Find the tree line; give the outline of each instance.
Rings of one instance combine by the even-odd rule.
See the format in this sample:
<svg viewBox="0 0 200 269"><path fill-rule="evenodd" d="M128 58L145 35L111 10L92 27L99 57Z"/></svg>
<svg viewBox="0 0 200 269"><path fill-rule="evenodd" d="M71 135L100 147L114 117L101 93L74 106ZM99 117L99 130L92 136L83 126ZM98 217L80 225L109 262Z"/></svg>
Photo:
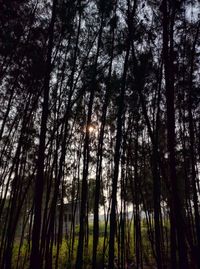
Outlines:
<svg viewBox="0 0 200 269"><path fill-rule="evenodd" d="M199 205L200 123L199 88L200 6L198 0L141 0L81 0L21 1L13 0L0 3L0 152L0 265L2 269L105 268L147 268L144 266L155 266L160 269L169 268L175 269L200 268L200 224ZM63 234L65 207L66 202L72 203L71 228ZM76 208L80 206L79 226L75 225ZM92 223L88 218L92 212ZM104 222L100 217L103 213Z"/></svg>

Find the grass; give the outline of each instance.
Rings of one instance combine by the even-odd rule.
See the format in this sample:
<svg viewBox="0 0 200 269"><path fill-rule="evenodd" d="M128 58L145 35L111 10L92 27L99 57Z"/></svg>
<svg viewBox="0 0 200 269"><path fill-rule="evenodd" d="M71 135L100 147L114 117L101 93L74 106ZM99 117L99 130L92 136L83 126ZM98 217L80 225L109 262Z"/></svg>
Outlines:
<svg viewBox="0 0 200 269"><path fill-rule="evenodd" d="M58 267L60 269L73 268L75 264L77 248L78 244L78 237L79 227L76 227L75 231L75 235L74 250L70 258L69 257L69 251L70 243L67 239L63 240L59 250ZM142 240L143 256L145 263L151 263L153 259L153 256L150 242L149 241L147 230L147 226L145 222L142 222L141 227L142 236ZM106 242L107 246L105 253L103 253L104 236L104 232L105 226L103 222L101 222L99 228L99 242L97 252L97 260L99 264L101 263L104 255L105 255L105 261L109 260L108 259L108 242ZM84 258L85 268L91 268L92 256L93 232L93 227L90 223L89 228L89 234L88 247L84 249ZM125 244L130 255L129 259L133 260L135 259L134 238L134 232L133 225L131 225L129 235L129 245ZM21 269L28 249L28 244L25 240L20 251L19 268ZM19 243L15 242L13 250L12 264L14 265L13 268L16 268L17 261L19 248ZM53 263L55 263L55 259L57 250L56 246L54 246L52 256L53 254ZM118 243L116 239L115 246L115 253L119 252L118 251ZM26 262L27 266L25 266L25 269L29 269L28 268L29 259L27 255ZM107 227L107 232L109 236L109 227Z"/></svg>

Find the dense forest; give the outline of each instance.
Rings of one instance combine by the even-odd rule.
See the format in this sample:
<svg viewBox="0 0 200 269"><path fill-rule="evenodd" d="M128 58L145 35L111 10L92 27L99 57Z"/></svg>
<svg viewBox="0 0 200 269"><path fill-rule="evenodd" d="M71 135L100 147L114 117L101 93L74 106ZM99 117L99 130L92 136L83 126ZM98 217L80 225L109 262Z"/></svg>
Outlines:
<svg viewBox="0 0 200 269"><path fill-rule="evenodd" d="M1 0L0 5L0 269L33 269L96 268L179 269L200 268L200 66L200 4L198 0L19 0Z"/></svg>

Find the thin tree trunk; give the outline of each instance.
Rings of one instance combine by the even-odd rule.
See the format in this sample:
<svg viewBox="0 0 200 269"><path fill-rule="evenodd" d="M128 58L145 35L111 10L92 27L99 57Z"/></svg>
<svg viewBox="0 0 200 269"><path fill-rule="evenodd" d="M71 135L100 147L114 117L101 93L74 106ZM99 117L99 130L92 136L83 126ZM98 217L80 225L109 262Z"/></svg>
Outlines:
<svg viewBox="0 0 200 269"><path fill-rule="evenodd" d="M93 234L93 251L92 264L92 268L95 269L97 265L96 261L97 257L97 249L99 237L99 207L101 180L103 152L103 147L104 133L106 121L107 112L110 96L110 83L112 68L113 59L114 39L114 35L115 29L113 26L112 33L112 41L111 56L109 69L108 80L108 84L107 84L105 97L104 104L102 110L102 115L100 132L98 145L97 158L96 179L95 193L94 212ZM116 8L115 6L115 10L116 12Z"/></svg>
<svg viewBox="0 0 200 269"><path fill-rule="evenodd" d="M196 258L198 263L198 267L200 268L200 255L196 255L196 253L200 253L200 225L199 206L197 188L196 184L198 180L197 177L195 166L196 164L195 157L194 142L195 144L194 129L194 124L192 112L192 97L193 79L194 65L195 49L199 34L200 25L199 21L197 28L195 39L193 43L191 59L190 75L189 82L189 100L188 104L189 124L190 144L191 167L192 177L192 182L193 202L194 206L195 224L196 231L197 245L197 250L195 251Z"/></svg>
<svg viewBox="0 0 200 269"><path fill-rule="evenodd" d="M109 262L108 267L111 269L115 268L114 267L114 255L115 257L114 248L115 243L116 223L116 217L117 195L117 190L118 178L119 170L120 154L122 135L122 130L124 107L124 102L126 83L126 79L128 68L128 63L130 47L130 42L131 41L127 40L127 49L125 58L123 75L121 85L121 90L119 98L118 108L117 123L117 128L116 141L114 157L114 173L112 183L111 205L110 222L110 228L109 249Z"/></svg>
<svg viewBox="0 0 200 269"><path fill-rule="evenodd" d="M162 4L163 14L163 55L165 71L166 103L167 101L167 144L169 156L169 174L171 185L171 194L172 198L171 203L171 268L177 268L176 257L176 238L177 236L179 269L188 269L188 262L186 244L185 236L184 217L184 209L181 200L177 178L176 168L175 149L175 119L174 96L174 84L173 61L174 56L173 47L173 30L175 14L175 8L172 3L170 7L170 2L166 0L163 0ZM171 14L169 14L169 7L172 9ZM170 23L170 30L168 30L168 26Z"/></svg>
<svg viewBox="0 0 200 269"><path fill-rule="evenodd" d="M85 230L87 222L87 210L88 188L88 181L87 183L89 165L90 153L90 146L89 148L90 139L89 128L91 124L92 118L92 112L94 99L97 70L98 61L99 55L102 36L103 26L104 16L102 12L101 17L101 23L100 27L98 40L97 49L94 66L91 89L88 107L87 121L86 128L86 132L84 144L83 159L83 177L82 181L81 200L80 224L78 246L76 263L76 267L82 269L83 265L83 255L84 241L86 233L86 230Z"/></svg>
<svg viewBox="0 0 200 269"><path fill-rule="evenodd" d="M45 144L47 128L48 113L49 107L49 95L50 79L51 69L52 71L51 61L53 46L54 31L54 27L56 16L56 12L57 0L53 0L52 15L49 30L49 37L47 57L46 67L46 71L44 81L44 90L43 88L44 95L43 97L42 116L41 122L40 139L38 157L37 172L35 184L34 201L34 220L32 234L32 248L30 258L30 269L35 269L42 268L40 253L40 239L41 225L42 203L43 198L44 178L44 170L45 148Z"/></svg>

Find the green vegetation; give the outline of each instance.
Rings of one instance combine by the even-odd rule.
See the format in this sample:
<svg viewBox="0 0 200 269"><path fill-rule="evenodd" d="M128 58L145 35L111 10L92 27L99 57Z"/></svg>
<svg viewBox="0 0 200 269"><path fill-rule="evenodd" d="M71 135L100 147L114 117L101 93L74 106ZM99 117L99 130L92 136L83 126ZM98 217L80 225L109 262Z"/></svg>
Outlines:
<svg viewBox="0 0 200 269"><path fill-rule="evenodd" d="M78 236L79 228L77 225L75 233L74 251L69 258L69 250L70 244L69 240L65 239L61 243L60 247L58 262L58 268L61 269L71 268L75 268L77 248L78 244ZM29 263L29 258L30 252L28 241L24 240L19 252L20 243L18 242L14 243L12 260L13 268L15 268L18 261L18 267L21 268L28 269ZM141 223L142 241L142 245L144 261L144 264L149 265L155 262L151 246L148 235L148 229L147 224L144 219ZM98 247L97 254L97 264L102 265L103 255L105 255L105 263L108 263L108 238L106 241L106 250L103 254L104 234L105 230L105 226L104 222L100 222L100 229L99 234L100 234ZM84 254L84 260L85 268L91 268L92 260L92 240L93 226L91 223L89 226L89 241L87 249L85 249ZM135 256L131 254L136 253L135 252L134 245L134 230L133 223L127 227L129 230L129 237L127 236L126 246L127 250L126 252L132 255L128 259L135 263ZM54 244L52 254L53 261L53 265L55 263L57 248ZM118 241L115 241L115 252L117 258L118 248ZM107 230L109 234L109 227L108 225Z"/></svg>

